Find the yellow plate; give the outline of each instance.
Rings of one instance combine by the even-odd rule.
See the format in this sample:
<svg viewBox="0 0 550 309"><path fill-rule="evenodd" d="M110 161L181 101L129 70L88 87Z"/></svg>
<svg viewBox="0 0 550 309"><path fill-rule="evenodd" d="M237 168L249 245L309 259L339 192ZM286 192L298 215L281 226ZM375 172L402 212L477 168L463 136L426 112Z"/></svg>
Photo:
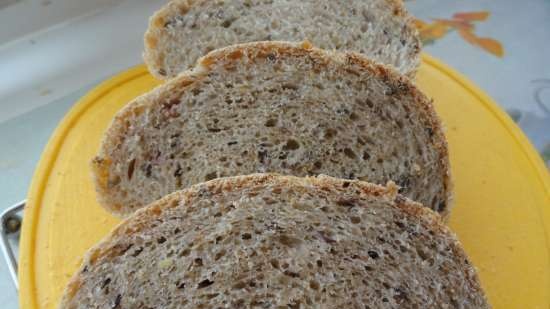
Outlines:
<svg viewBox="0 0 550 309"><path fill-rule="evenodd" d="M484 94L470 82L441 63L428 56L424 55L418 78L419 87L435 99L435 106L447 129L453 175L455 179L455 204L450 221L451 228L457 233L467 252L479 270L482 283L494 308L550 308L550 262L549 258L550 196L550 181L546 168L526 138L509 118ZM149 75L143 65L122 73L103 83L80 100L64 118L48 144L36 171L30 190L24 218L20 260L20 304L23 309L56 308L64 286L78 266L85 251L108 233L118 221L98 206L90 179L89 162L98 149L101 136L114 115L126 102L156 86L158 82Z"/></svg>

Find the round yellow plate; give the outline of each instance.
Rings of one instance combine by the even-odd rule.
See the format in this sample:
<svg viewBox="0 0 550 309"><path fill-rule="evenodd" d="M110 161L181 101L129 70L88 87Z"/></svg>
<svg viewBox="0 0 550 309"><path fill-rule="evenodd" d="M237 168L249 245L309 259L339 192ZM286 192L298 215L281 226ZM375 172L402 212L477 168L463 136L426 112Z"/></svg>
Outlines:
<svg viewBox="0 0 550 309"><path fill-rule="evenodd" d="M421 89L435 100L435 106L444 122L449 143L452 171L455 181L455 205L449 223L460 239L479 272L482 283L494 308L550 308L550 262L549 258L550 196L550 181L546 168L526 138L509 118L493 103L491 99L463 77L429 56L424 55L417 81ZM97 204L90 177L89 162L98 149L101 136L115 114L125 103L159 84L142 65L122 73L103 83L80 100L61 122L47 146L36 171L30 190L24 216L20 261L20 304L23 309L56 308L65 284L78 266L85 251L107 234L118 222Z"/></svg>

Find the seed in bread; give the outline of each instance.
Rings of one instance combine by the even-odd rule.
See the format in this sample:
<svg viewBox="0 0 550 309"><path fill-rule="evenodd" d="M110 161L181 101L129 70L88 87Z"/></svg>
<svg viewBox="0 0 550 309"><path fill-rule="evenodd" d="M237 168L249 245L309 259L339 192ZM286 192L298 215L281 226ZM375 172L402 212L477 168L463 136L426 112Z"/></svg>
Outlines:
<svg viewBox="0 0 550 309"><path fill-rule="evenodd" d="M88 253L79 272L70 280L59 309L94 308L347 308L447 308L480 309L489 308L475 271L456 238L432 211L397 194L397 188L391 185L386 188L358 181L348 181L328 177L304 178L258 174L213 180L170 195L137 212Z"/></svg>
<svg viewBox="0 0 550 309"><path fill-rule="evenodd" d="M337 0L229 0L225 1L177 0L168 3L151 18L148 30L145 35L145 47L144 58L152 74L161 79L171 78L194 65L199 58L212 50L235 44L259 41L297 41L310 40L315 45L327 50L352 51L362 53L379 62L393 66L402 73L413 76L419 64L420 42L417 32L412 23L412 18L406 11L400 0L353 0L349 1Z"/></svg>
<svg viewBox="0 0 550 309"><path fill-rule="evenodd" d="M300 176L323 174L341 178L360 179L381 184L393 179L401 188L402 194L444 214L449 209L450 181L446 141L430 100L405 78L390 69L372 62L355 53L333 53L314 48L306 43L260 42L238 45L211 52L199 61L194 71L189 71L131 102L118 113L106 133L98 154L92 163L99 201L113 213L124 216L171 192L218 177L242 175L259 172L272 172Z"/></svg>

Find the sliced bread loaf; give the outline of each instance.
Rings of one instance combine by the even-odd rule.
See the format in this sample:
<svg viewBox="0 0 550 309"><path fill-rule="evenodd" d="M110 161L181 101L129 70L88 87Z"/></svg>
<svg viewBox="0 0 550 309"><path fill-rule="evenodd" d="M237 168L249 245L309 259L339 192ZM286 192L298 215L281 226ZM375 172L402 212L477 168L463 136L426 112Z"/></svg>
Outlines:
<svg viewBox="0 0 550 309"><path fill-rule="evenodd" d="M234 44L258 41L295 41L310 40L315 45L327 50L354 51L362 53L379 62L391 65L404 74L414 75L419 62L420 44L416 29L411 22L412 18L405 10L400 0L257 0L234 0L218 1L196 0L176 0L168 3L151 18L148 30L145 35L145 47L144 58L152 74L159 78L170 78L194 65L198 58L212 50Z"/></svg>
<svg viewBox="0 0 550 309"><path fill-rule="evenodd" d="M88 253L79 272L70 280L59 309L94 308L417 308L445 308L478 309L489 308L475 271L456 238L442 223L435 213L397 194L397 188L391 184L386 188L358 181L348 181L322 176L315 178L303 178L257 174L213 180L172 194L137 212Z"/></svg>
<svg viewBox="0 0 550 309"><path fill-rule="evenodd" d="M403 194L437 211L444 212L449 207L450 183L446 141L430 101L407 80L391 70L375 64L356 54L330 53L310 46L279 42L260 42L234 46L212 52L200 60L194 71L187 72L133 101L118 113L106 133L98 155L92 162L99 202L113 212L124 216L171 192L217 177L242 175L259 172L272 172L300 176L323 174L341 178L360 179L380 184L393 180L399 185Z"/></svg>

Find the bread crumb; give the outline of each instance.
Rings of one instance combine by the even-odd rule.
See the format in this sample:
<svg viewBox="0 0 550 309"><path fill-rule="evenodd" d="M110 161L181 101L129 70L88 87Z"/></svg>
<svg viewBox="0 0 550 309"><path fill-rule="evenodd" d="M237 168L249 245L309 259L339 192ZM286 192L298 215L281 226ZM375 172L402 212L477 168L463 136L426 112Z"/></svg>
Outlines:
<svg viewBox="0 0 550 309"><path fill-rule="evenodd" d="M419 174L421 170L421 168L417 163L413 163L412 168L413 172L417 174Z"/></svg>
<svg viewBox="0 0 550 309"><path fill-rule="evenodd" d="M163 259L165 260L161 260L158 264L159 268L163 269L166 268L170 267L172 265L173 261L172 259Z"/></svg>

